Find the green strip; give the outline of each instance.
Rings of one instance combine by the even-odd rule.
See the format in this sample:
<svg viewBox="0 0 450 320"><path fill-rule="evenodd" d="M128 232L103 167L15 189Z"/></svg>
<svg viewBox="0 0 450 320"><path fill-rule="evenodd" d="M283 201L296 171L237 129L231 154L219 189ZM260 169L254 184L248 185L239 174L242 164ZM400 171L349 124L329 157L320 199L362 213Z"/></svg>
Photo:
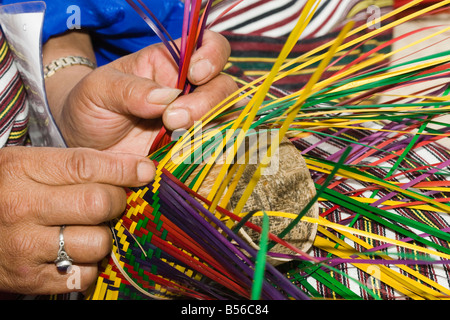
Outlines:
<svg viewBox="0 0 450 320"><path fill-rule="evenodd" d="M269 218L265 211L264 213L263 211L262 231L259 246L260 248L257 254L255 268L252 290L251 295L251 300L260 300L261 296L262 289L265 278L265 268L267 257L267 250L268 236L270 224L269 223Z"/></svg>

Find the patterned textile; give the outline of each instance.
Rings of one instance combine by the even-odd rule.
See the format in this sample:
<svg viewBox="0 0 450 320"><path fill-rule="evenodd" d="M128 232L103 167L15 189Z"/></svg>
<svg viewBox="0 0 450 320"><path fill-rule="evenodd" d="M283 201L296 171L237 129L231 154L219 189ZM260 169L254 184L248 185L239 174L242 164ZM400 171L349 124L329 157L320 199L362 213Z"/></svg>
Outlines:
<svg viewBox="0 0 450 320"><path fill-rule="evenodd" d="M238 34L252 36L256 35L275 38L288 36L292 30L307 0L244 0L226 15L213 25L211 29L218 32L231 32ZM343 25L341 24L349 19L357 21L367 21L367 17L373 14L370 6L376 6L383 14L392 7L393 0L325 0L320 2L317 11L300 38L317 38L326 35ZM210 20L214 22L216 14L217 16L220 12L212 14Z"/></svg>
<svg viewBox="0 0 450 320"><path fill-rule="evenodd" d="M218 24L213 25L212 30L219 31L229 40L232 50L228 72L242 78L255 79L267 73L275 61L289 34L304 5L307 0L287 0L283 1L257 0L249 0L244 2L228 14ZM367 9L376 2L379 13L383 14L392 8L392 1L351 1L345 0L335 1L329 0L321 2L318 11L300 39L299 43L293 50L288 58L300 56L336 38L344 22L352 19L356 21L356 27L367 22L373 12ZM382 43L392 38L392 29L375 38L368 40L361 46L349 53L345 58L324 73L324 78L337 71L351 61ZM278 89L293 91L300 89L308 80L314 69L314 64L310 69L300 71L280 80L275 84ZM362 34L356 34L348 38L349 42ZM388 53L390 48L386 47L380 53Z"/></svg>
<svg viewBox="0 0 450 320"><path fill-rule="evenodd" d="M349 146L355 147L358 141L364 141L371 144L366 138L374 133L370 130L348 130L337 136L344 136L352 140L355 144L347 144L336 138L324 142L323 137L316 135L294 141L297 148L307 157L322 159L330 159L337 153ZM353 291L359 292L359 296L365 299L371 299L367 292L346 277L333 273L337 283L328 286L318 280L314 274L306 280L300 276L299 270L306 265L299 263L292 263L284 268L293 267L289 272L300 279L298 283L306 285L305 281L314 288L320 297L333 299L357 297L344 290L344 288L349 288ZM409 152L407 157L412 160L402 163L402 170L412 169L416 167L415 160L431 165L440 165L450 158L450 151L436 143L423 141L415 149ZM422 210L401 207L392 209L392 212L401 216L405 216L420 222L424 222L441 230L448 230L450 223L448 215ZM446 289L450 288L450 270L447 264L440 265L414 265L409 267L426 278L435 282ZM321 215L331 222L348 225L356 213L332 201L320 201L322 211ZM402 239L404 236L372 220L361 217L356 221L354 228L395 239ZM357 164L362 165L372 162L380 161L386 169L374 168L367 171L382 179L388 175L388 171L396 163L395 159L386 161L382 160L387 153L380 153ZM360 192L370 185L350 179L342 183L339 183L332 189L342 194L359 196ZM350 264L345 263L335 267L362 283L370 283L375 280L370 273L364 272ZM378 281L374 287L381 298L386 300L404 298L403 294L397 292L382 282ZM391 180L394 182L407 183L418 177L421 173L414 172L400 178ZM313 257L327 257L328 253L314 246ZM405 255L412 252L403 248L392 249L391 254ZM433 199L448 198L449 193L429 193ZM445 177L437 174L430 176L426 181L445 181ZM433 237L429 239L447 248L449 244ZM407 276L413 276L393 265L389 267ZM405 199L398 195L394 200L409 202L415 201L412 199ZM386 189L377 194L381 198L387 194ZM321 173L312 171L313 178L318 178ZM386 134L380 143L388 142L389 138ZM372 245L376 247L383 244L375 240ZM330 130L324 133L335 134L337 130ZM318 141L322 141L319 146L313 147ZM404 139L409 139L405 135ZM376 270L377 266L372 270Z"/></svg>
<svg viewBox="0 0 450 320"><path fill-rule="evenodd" d="M273 64L286 40L285 38L276 38L257 36L248 36L225 32L222 34L227 37L231 45L232 52L227 71L240 77L248 77L248 79L256 79L266 74ZM349 62L388 40L392 37L391 33L386 33L381 36L366 42L366 43L357 49L351 52L323 74L323 79L339 70ZM276 82L275 86L279 89L293 92L302 88L306 83L314 70L314 64L309 69L296 72L289 76L283 78ZM289 57L297 57L332 40L337 36L337 32L333 32L324 36L312 39L304 39L294 48ZM349 41L360 36L358 33L349 37ZM386 47L380 52L385 53L389 52L390 48ZM299 64L293 64L292 68L296 67Z"/></svg>
<svg viewBox="0 0 450 320"><path fill-rule="evenodd" d="M26 99L26 94L24 86L19 73L13 61L13 57L5 38L0 30L0 148L6 146L24 145L27 137L28 111Z"/></svg>
<svg viewBox="0 0 450 320"><path fill-rule="evenodd" d="M440 0L423 0L420 4L401 13L400 16L405 16L418 10L434 4L440 2ZM411 1L409 0L394 0L394 7L397 8L407 4ZM431 14L439 14L445 12L449 13L450 8L449 4L434 12L430 13Z"/></svg>

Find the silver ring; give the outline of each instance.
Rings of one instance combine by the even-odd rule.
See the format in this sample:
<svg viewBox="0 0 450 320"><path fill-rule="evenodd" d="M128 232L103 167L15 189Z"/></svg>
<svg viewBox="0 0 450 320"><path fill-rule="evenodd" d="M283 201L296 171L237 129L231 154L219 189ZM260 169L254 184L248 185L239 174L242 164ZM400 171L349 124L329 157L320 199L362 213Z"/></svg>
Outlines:
<svg viewBox="0 0 450 320"><path fill-rule="evenodd" d="M54 262L59 272L66 272L72 265L72 263L73 259L71 259L65 250L65 245L63 233L65 226L64 224L60 229L59 240L59 249L57 258Z"/></svg>

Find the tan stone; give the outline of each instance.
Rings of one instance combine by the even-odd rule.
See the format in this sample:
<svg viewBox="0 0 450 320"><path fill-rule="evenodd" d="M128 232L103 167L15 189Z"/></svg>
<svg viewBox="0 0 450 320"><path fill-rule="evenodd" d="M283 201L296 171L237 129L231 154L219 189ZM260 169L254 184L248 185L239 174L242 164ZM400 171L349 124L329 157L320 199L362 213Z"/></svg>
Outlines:
<svg viewBox="0 0 450 320"><path fill-rule="evenodd" d="M307 206L316 193L315 187L304 159L296 148L288 139L284 138L277 151L271 159L271 163L264 172L244 206L241 212L264 211L284 212L298 214ZM312 247L317 230L317 225L301 221L283 238L292 245L303 251L307 251ZM228 204L227 209L234 211L239 200L263 157L259 155L247 161L246 168ZM206 198L216 181L222 165L216 163L205 178L197 192ZM277 235L281 232L291 223L292 219L278 216L270 216L270 232ZM245 239L254 246L259 242L260 234L244 226L243 230ZM296 254L284 246L278 244L273 247L272 252L291 254ZM318 218L318 204L314 203L305 216ZM249 221L262 227L262 216L253 216ZM188 185L197 174L203 166L201 164L191 175L186 184ZM264 155L266 149L258 135L257 141L259 149L263 149ZM248 140L246 140L246 150L251 150ZM271 264L277 264L281 261L271 260Z"/></svg>

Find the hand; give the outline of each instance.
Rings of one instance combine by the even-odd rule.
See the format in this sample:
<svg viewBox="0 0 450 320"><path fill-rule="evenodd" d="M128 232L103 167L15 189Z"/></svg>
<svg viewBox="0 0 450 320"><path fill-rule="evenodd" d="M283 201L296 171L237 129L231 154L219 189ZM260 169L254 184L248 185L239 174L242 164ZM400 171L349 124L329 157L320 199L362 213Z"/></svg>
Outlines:
<svg viewBox="0 0 450 320"><path fill-rule="evenodd" d="M9 147L0 150L0 291L27 294L55 294L69 292L67 281L71 274L58 272L54 263L59 247L59 231L61 225L67 225L64 234L66 251L80 269L80 287L78 291L84 291L97 279L97 262L103 259L111 251L112 239L110 230L103 223L121 215L126 207L126 194L122 186L143 186L153 179L155 170L152 162L146 158L134 155L109 153L86 149L66 149L44 148Z"/></svg>
<svg viewBox="0 0 450 320"><path fill-rule="evenodd" d="M220 74L229 56L230 50L229 45L224 37L216 33L206 31L202 47L192 57L188 79L197 87L193 93L186 95L180 95L181 90L176 89L178 69L165 47L161 44L150 46L136 53L117 60L90 73L79 82L68 94L61 107L57 107L54 116L69 146L74 147L80 146L106 150L147 155L153 141L163 125L170 131L177 129L187 129L208 111L236 90L238 85L228 76Z"/></svg>

